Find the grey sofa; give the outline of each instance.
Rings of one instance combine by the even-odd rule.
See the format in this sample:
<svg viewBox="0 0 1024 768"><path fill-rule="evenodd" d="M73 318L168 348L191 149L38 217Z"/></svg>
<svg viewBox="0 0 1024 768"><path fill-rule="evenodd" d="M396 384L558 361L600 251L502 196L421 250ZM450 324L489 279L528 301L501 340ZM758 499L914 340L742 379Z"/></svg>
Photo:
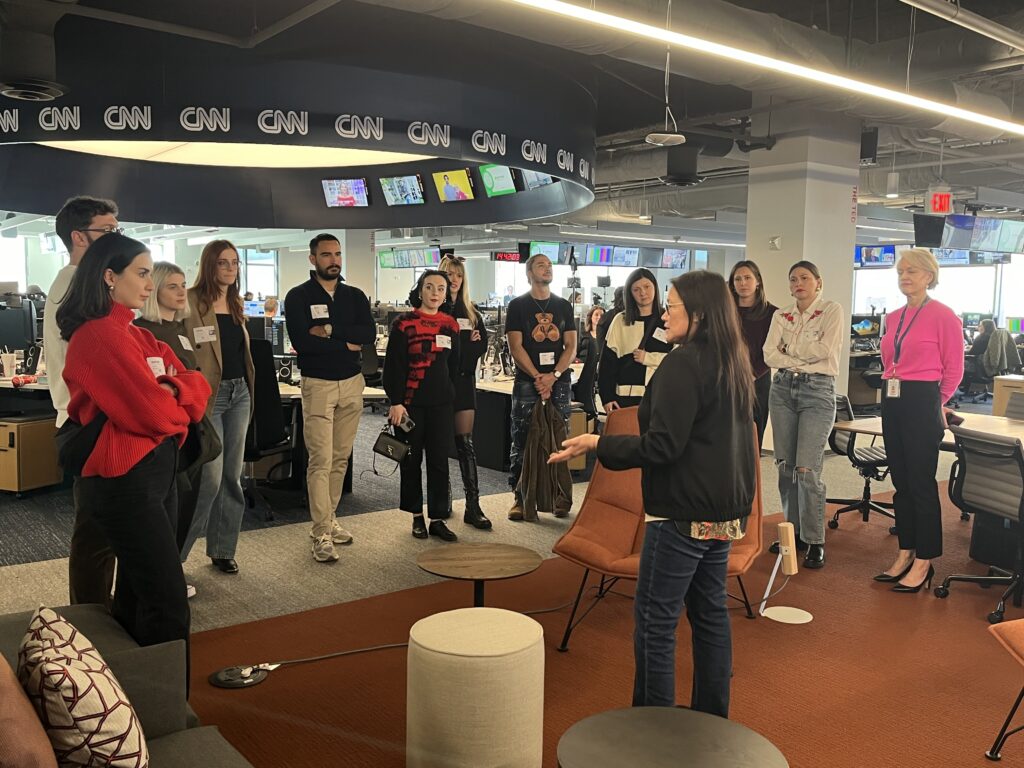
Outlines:
<svg viewBox="0 0 1024 768"><path fill-rule="evenodd" d="M97 648L117 678L137 713L149 748L151 768L183 768L197 766L224 768L251 768L251 764L222 737L215 726L200 726L196 715L187 704L185 688L185 644L180 641L140 648L103 607L95 605L78 605L54 609L83 633ZM32 612L0 615L0 651L13 669L17 668L18 648L28 626Z"/></svg>

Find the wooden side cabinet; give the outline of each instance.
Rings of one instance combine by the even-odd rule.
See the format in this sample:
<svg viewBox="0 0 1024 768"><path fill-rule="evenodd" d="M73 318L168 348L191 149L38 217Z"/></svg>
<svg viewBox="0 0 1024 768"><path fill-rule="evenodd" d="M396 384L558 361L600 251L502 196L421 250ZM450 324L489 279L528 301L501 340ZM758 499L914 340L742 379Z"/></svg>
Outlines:
<svg viewBox="0 0 1024 768"><path fill-rule="evenodd" d="M6 491L21 492L59 484L63 481L63 471L58 462L54 436L56 432L55 417L20 416L0 419L0 490Z"/></svg>

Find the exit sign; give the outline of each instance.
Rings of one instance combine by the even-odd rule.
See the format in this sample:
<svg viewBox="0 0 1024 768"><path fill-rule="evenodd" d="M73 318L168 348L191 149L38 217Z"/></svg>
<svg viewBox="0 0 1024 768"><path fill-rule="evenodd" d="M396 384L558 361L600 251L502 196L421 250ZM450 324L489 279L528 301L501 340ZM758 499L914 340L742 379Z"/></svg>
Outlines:
<svg viewBox="0 0 1024 768"><path fill-rule="evenodd" d="M926 199L927 214L946 215L953 213L953 201L951 189L947 186L941 187L930 187Z"/></svg>

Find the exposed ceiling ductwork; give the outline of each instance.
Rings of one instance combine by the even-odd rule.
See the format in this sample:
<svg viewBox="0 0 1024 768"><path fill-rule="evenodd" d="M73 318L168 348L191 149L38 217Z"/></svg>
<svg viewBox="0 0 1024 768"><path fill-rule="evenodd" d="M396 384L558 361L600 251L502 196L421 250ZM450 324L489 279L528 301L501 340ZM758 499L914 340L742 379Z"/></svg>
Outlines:
<svg viewBox="0 0 1024 768"><path fill-rule="evenodd" d="M45 8L33 9L7 4L0 5L0 95L23 101L50 101L64 94L66 89L56 81L56 55L53 31L56 24L66 12L66 5L51 2Z"/></svg>

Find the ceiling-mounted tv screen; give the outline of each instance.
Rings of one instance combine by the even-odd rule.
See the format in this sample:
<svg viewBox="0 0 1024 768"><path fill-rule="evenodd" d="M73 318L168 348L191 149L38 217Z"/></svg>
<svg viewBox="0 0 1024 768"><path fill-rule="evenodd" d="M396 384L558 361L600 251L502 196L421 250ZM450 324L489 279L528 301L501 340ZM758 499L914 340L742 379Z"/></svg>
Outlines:
<svg viewBox="0 0 1024 768"><path fill-rule="evenodd" d="M962 266L970 264L969 252L968 250L935 248L933 252L940 266Z"/></svg>
<svg viewBox="0 0 1024 768"><path fill-rule="evenodd" d="M369 203L369 190L366 178L351 178L347 179L323 179L322 184L326 205L331 208L342 207L367 207Z"/></svg>
<svg viewBox="0 0 1024 768"><path fill-rule="evenodd" d="M913 214L915 245L919 247L936 248L941 245L945 221L945 217L922 214Z"/></svg>
<svg viewBox="0 0 1024 768"><path fill-rule="evenodd" d="M555 242L539 241L531 241L529 253L531 255L541 254L545 256L550 260L552 264L557 264L559 256L559 243Z"/></svg>
<svg viewBox="0 0 1024 768"><path fill-rule="evenodd" d="M887 245L855 246L855 265L866 267L888 267L895 264L895 245Z"/></svg>
<svg viewBox="0 0 1024 768"><path fill-rule="evenodd" d="M379 180L384 196L387 206L416 205L425 204L424 192L422 179L419 174L411 175L391 177L383 177Z"/></svg>
<svg viewBox="0 0 1024 768"><path fill-rule="evenodd" d="M1008 220L1003 220L998 246L996 250L1006 253L1024 253L1024 222Z"/></svg>
<svg viewBox="0 0 1024 768"><path fill-rule="evenodd" d="M636 247L628 247L616 246L613 251L612 260L612 266L625 267L637 267L639 258L640 249Z"/></svg>
<svg viewBox="0 0 1024 768"><path fill-rule="evenodd" d="M473 184L467 169L452 169L454 170L433 173L433 179L441 202L465 201L474 199Z"/></svg>
<svg viewBox="0 0 1024 768"><path fill-rule="evenodd" d="M661 268L663 253L662 249L647 247L640 247L639 260L640 266L651 269Z"/></svg>
<svg viewBox="0 0 1024 768"><path fill-rule="evenodd" d="M975 217L964 215L948 215L945 220L941 248L969 249L972 241Z"/></svg>
<svg viewBox="0 0 1024 768"><path fill-rule="evenodd" d="M591 266L609 266L612 264L613 246L591 245L587 245L585 263Z"/></svg>
<svg viewBox="0 0 1024 768"><path fill-rule="evenodd" d="M988 251L994 251L998 249L1001 232L1002 220L989 217L975 217L971 243L971 250Z"/></svg>
<svg viewBox="0 0 1024 768"><path fill-rule="evenodd" d="M532 190L544 186L552 184L555 180L551 175L529 170L521 170L520 172L527 189Z"/></svg>
<svg viewBox="0 0 1024 768"><path fill-rule="evenodd" d="M393 250L380 251L378 255L379 261L380 268L395 268L395 254Z"/></svg>
<svg viewBox="0 0 1024 768"><path fill-rule="evenodd" d="M507 166L492 164L488 164L478 167L487 197L494 197L513 194L517 191L515 185L512 169Z"/></svg>
<svg viewBox="0 0 1024 768"><path fill-rule="evenodd" d="M988 251L972 251L969 252L969 263L972 265L986 265L1009 264L1011 261L1011 254Z"/></svg>
<svg viewBox="0 0 1024 768"><path fill-rule="evenodd" d="M689 270L690 249L671 249L667 248L663 250L662 268L671 269L685 272Z"/></svg>

